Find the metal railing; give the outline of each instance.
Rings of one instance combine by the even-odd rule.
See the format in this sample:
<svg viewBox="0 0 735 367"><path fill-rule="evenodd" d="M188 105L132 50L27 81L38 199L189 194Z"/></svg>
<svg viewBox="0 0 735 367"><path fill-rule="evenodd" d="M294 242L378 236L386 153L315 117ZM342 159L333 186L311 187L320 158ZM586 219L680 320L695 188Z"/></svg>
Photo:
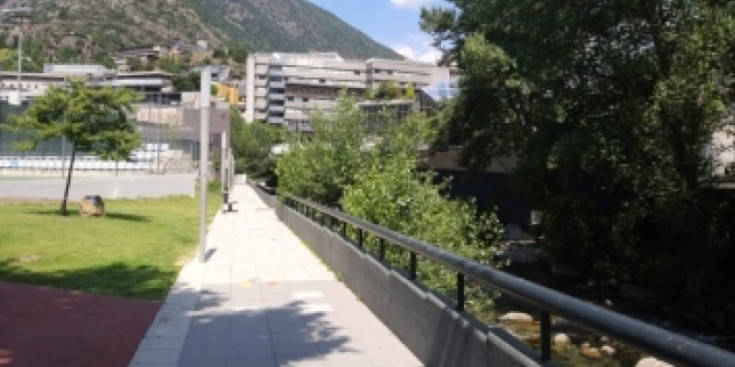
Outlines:
<svg viewBox="0 0 735 367"><path fill-rule="evenodd" d="M551 360L551 315L560 316L594 332L611 337L640 349L670 363L680 366L695 366L718 367L735 366L735 354L595 305L511 275L476 262L377 225L316 203L310 200L288 195L283 197L286 204L313 220L320 213L342 222L341 229L343 237L349 224L357 233L357 246L362 249L366 233L378 237L380 245L378 257L382 262L385 258L385 245L388 243L407 250L409 256L408 277L414 281L417 275L418 255L450 268L457 272L456 309L463 312L465 303L465 278L469 277L486 286L515 297L534 307L540 311L540 320L541 360L545 362Z"/></svg>

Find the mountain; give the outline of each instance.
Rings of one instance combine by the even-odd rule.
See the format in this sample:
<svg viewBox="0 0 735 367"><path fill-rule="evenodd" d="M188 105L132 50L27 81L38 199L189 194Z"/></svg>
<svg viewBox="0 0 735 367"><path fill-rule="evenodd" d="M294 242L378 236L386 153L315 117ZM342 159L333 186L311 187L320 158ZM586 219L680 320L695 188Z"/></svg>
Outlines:
<svg viewBox="0 0 735 367"><path fill-rule="evenodd" d="M181 0L181 3L192 9L208 24L216 25L228 35L236 39L240 38L260 50L267 51L336 51L345 57L367 58L372 57L401 58L394 51L376 42L327 11L304 0Z"/></svg>
<svg viewBox="0 0 735 367"><path fill-rule="evenodd" d="M0 8L4 9L23 6L33 7L33 19L24 27L24 50L37 62L70 62L109 61L114 52L120 49L153 44L169 44L175 42L193 44L204 37L212 49L236 48L257 51L303 52L308 51L336 51L346 58L401 58L394 51L376 42L325 10L305 0L0 0ZM7 26L0 29L0 40L5 40L5 48L14 47L16 28ZM3 19L5 25L10 19Z"/></svg>

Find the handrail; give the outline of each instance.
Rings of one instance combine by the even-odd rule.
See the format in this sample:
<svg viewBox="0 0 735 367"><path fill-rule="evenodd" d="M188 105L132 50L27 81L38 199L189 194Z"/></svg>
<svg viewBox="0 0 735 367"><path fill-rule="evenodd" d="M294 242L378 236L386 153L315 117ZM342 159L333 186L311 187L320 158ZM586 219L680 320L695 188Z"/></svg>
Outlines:
<svg viewBox="0 0 735 367"><path fill-rule="evenodd" d="M514 276L409 237L375 224L308 200L290 195L284 195L286 199L317 210L392 243L409 251L412 255L412 260L418 254L475 279L485 285L517 297L541 310L542 316L542 360L550 359L549 351L544 352L550 343L549 312L561 316L597 333L611 337L639 348L655 356L678 366L692 366L715 367L735 366L735 354L699 341L632 318ZM465 280L461 277L462 287Z"/></svg>

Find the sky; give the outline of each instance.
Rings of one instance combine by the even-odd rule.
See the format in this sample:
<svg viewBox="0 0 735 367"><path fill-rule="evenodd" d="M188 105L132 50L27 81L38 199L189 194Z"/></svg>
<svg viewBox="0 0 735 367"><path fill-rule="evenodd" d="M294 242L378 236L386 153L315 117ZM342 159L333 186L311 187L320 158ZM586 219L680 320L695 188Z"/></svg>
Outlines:
<svg viewBox="0 0 735 367"><path fill-rule="evenodd" d="M347 23L366 34L374 40L386 46L411 59L434 63L440 55L439 51L430 46L431 37L420 29L419 22L421 7L434 5L447 6L447 3L442 0L308 0L314 4L334 14Z"/></svg>

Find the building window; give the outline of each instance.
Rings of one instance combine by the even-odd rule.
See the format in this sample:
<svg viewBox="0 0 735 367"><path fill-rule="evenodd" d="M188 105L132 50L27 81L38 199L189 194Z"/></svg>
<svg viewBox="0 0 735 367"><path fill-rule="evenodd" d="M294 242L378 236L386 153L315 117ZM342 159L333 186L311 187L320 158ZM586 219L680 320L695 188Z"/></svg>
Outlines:
<svg viewBox="0 0 735 367"><path fill-rule="evenodd" d="M303 98L303 102L309 102L309 98Z"/></svg>
<svg viewBox="0 0 735 367"><path fill-rule="evenodd" d="M360 71L354 71L354 75L359 75L357 76L361 75L361 72Z"/></svg>
<svg viewBox="0 0 735 367"><path fill-rule="evenodd" d="M325 79L319 79L319 83L321 84L325 84L326 80L325 82Z"/></svg>

